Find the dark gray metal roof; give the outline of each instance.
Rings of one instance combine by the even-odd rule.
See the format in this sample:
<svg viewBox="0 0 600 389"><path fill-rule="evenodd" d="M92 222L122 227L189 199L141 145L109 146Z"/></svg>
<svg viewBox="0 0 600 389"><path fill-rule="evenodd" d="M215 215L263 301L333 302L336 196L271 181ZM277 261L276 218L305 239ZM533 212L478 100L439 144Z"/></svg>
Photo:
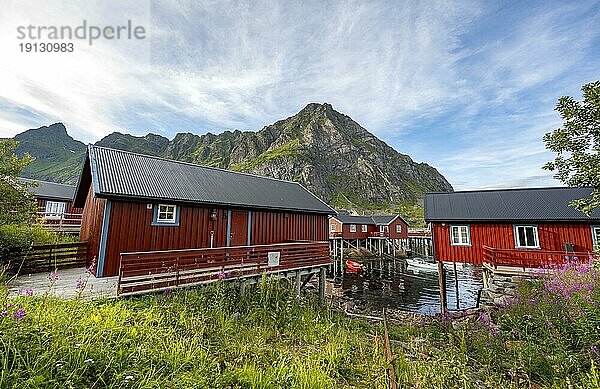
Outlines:
<svg viewBox="0 0 600 389"><path fill-rule="evenodd" d="M350 224L373 225L388 225L392 222L397 218L402 219L407 225L408 223L399 215L386 215L364 216L355 216L346 214L342 214L338 213L335 217L336 219L345 224Z"/></svg>
<svg viewBox="0 0 600 389"><path fill-rule="evenodd" d="M334 217L341 222L345 224L369 225L374 225L375 223L371 216L356 216L345 214L338 214L338 215Z"/></svg>
<svg viewBox="0 0 600 389"><path fill-rule="evenodd" d="M113 149L90 145L88 151L92 176L92 182L96 195L103 197L121 197L139 199L147 199L244 207L335 214L334 210L298 183L208 167Z"/></svg>
<svg viewBox="0 0 600 389"><path fill-rule="evenodd" d="M36 198L57 199L61 200L72 201L74 196L76 187L71 185L62 184L51 182L39 180L35 180L23 178L18 179L24 182L36 182L38 186L31 186L27 188Z"/></svg>
<svg viewBox="0 0 600 389"><path fill-rule="evenodd" d="M424 196L425 221L500 221L504 220L515 221L587 221L600 220L600 210L597 210L589 217L568 204L573 200L589 197L592 188L577 188L555 187L553 188L533 188L498 190L473 191L446 193L429 193Z"/></svg>
<svg viewBox="0 0 600 389"><path fill-rule="evenodd" d="M400 216L398 215L383 215L379 216L372 216L373 219L376 225L388 225L398 217Z"/></svg>

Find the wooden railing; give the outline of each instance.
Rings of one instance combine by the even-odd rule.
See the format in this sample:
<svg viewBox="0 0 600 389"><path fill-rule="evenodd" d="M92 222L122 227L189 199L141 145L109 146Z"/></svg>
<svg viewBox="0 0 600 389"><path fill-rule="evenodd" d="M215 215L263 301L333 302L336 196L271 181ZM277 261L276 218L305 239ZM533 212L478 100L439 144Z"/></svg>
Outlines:
<svg viewBox="0 0 600 389"><path fill-rule="evenodd" d="M140 292L215 281L219 279L245 277L258 274L284 271L325 265L329 265L329 248L327 242L297 242L267 245L245 246L144 252L121 253L120 268L117 289L117 295L131 294Z"/></svg>
<svg viewBox="0 0 600 389"><path fill-rule="evenodd" d="M61 231L79 231L82 221L82 214L76 213L66 213L60 214L56 216L49 216L44 212L38 212L37 216L41 222L44 227L52 230Z"/></svg>
<svg viewBox="0 0 600 389"><path fill-rule="evenodd" d="M13 273L19 272L19 274L52 271L56 269L60 269L86 266L87 250L87 242L79 242L75 243L32 246L29 250L16 251L9 253L9 271Z"/></svg>
<svg viewBox="0 0 600 389"><path fill-rule="evenodd" d="M483 262L491 265L495 267L500 266L506 266L524 268L542 268L572 262L586 262L595 256L592 252L579 252L553 251L530 249L499 249L486 246L483 246Z"/></svg>

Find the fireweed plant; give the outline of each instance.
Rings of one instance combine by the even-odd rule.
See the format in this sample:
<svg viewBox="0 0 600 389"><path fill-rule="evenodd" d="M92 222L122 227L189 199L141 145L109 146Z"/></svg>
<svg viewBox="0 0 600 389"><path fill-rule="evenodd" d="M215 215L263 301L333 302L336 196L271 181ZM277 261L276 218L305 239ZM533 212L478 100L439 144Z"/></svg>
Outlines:
<svg viewBox="0 0 600 389"><path fill-rule="evenodd" d="M55 299L47 294L33 296L23 293L17 297L0 299L0 387L216 388L331 388L335 387L388 388L387 368L381 323L351 320L318 304L310 295L297 299L291 288L265 280L240 295L235 281L221 281L209 287L186 290L175 290L143 296L97 301ZM389 325L394 367L399 387L434 388L600 388L600 288L599 271L591 263L569 264L542 270L536 279L522 284L518 294L501 308L473 313L462 312L433 317L423 317L421 322ZM50 277L61 277L59 271Z"/></svg>
<svg viewBox="0 0 600 389"><path fill-rule="evenodd" d="M428 388L456 387L469 388L489 387L526 388L537 387L560 388L600 388L600 273L592 258L588 260L553 266L540 271L533 281L523 282L516 296L497 309L483 310L473 314L455 313L424 319L420 327L396 327L390 332L395 345L394 354L398 356L394 362L400 386Z"/></svg>

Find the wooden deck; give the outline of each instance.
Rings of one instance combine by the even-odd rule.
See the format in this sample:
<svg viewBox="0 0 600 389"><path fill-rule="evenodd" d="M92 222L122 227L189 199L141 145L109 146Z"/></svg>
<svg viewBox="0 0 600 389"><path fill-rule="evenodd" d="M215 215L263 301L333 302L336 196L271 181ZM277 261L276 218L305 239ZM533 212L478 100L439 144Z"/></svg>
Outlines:
<svg viewBox="0 0 600 389"><path fill-rule="evenodd" d="M42 296L46 294L50 296L67 299L72 299L78 297L86 299L93 299L112 298L116 297L116 293L117 277L111 277L97 278L87 273L84 267L74 268L58 270L56 274L57 277L55 281L51 281L50 276L50 272L27 274L20 274L14 278L9 279L8 285L9 291L9 296L15 296L21 294L30 293L34 296ZM83 282L83 286L78 290L78 284L80 278Z"/></svg>
<svg viewBox="0 0 600 389"><path fill-rule="evenodd" d="M282 276L293 274L298 279L307 274L320 273L323 277L323 271L330 263L328 242L299 242L262 245L194 249L125 253L121 253L117 291L118 295L132 294L183 286L189 286L212 282L222 279L242 279L256 277L264 274Z"/></svg>

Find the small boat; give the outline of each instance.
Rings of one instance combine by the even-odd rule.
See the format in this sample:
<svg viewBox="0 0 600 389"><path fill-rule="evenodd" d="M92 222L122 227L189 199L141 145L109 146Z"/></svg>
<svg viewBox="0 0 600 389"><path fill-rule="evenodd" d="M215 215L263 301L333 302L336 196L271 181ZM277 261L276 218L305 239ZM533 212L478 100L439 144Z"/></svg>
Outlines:
<svg viewBox="0 0 600 389"><path fill-rule="evenodd" d="M420 270L431 271L437 271L438 267L437 263L428 261L422 258L418 258L417 257L413 258L406 258L407 265Z"/></svg>
<svg viewBox="0 0 600 389"><path fill-rule="evenodd" d="M359 273L361 270L362 272L362 265L359 263L354 261L348 260L346 262L346 271L349 273Z"/></svg>

